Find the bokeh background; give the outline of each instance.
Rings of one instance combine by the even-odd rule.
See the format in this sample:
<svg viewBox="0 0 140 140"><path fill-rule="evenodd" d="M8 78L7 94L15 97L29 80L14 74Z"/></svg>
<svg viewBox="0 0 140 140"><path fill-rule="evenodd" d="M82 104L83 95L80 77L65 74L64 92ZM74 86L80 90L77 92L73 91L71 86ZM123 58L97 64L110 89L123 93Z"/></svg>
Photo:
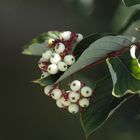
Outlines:
<svg viewBox="0 0 140 140"><path fill-rule="evenodd" d="M79 115L72 115L66 112L64 112L58 109L53 101L47 98L43 93L43 89L38 85L33 85L30 81L39 78L40 72L37 66L38 57L23 56L21 53L23 45L34 37L44 32L51 30L69 30L82 33L85 36L92 33L103 32L111 32L111 21L120 0L33 0L0 0L0 49L1 54L0 69L0 97L1 101L0 122L0 140L85 140L84 133L80 125ZM107 121L107 123L90 136L88 140L140 140L140 114L140 101L138 97L134 97L127 102L123 104L119 110Z"/></svg>

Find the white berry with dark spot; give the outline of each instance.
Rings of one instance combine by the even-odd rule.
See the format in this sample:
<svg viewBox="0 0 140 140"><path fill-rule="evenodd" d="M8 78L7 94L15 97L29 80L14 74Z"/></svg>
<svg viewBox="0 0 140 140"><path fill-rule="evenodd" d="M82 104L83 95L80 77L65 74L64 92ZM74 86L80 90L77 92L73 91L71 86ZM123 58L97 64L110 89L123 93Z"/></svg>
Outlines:
<svg viewBox="0 0 140 140"><path fill-rule="evenodd" d="M42 57L39 61L38 64L38 66L41 70L42 68L47 66L48 60Z"/></svg>
<svg viewBox="0 0 140 140"><path fill-rule="evenodd" d="M76 41L79 42L83 39L83 35L79 33L78 32Z"/></svg>
<svg viewBox="0 0 140 140"><path fill-rule="evenodd" d="M81 88L81 95L84 97L88 97L92 96L92 89L90 87L86 86L85 86Z"/></svg>
<svg viewBox="0 0 140 140"><path fill-rule="evenodd" d="M75 61L75 59L73 55L66 55L64 58L64 62L68 65L72 65Z"/></svg>
<svg viewBox="0 0 140 140"><path fill-rule="evenodd" d="M56 100L56 103L57 107L61 108L65 107L64 106L61 101L61 98L60 98Z"/></svg>
<svg viewBox="0 0 140 140"><path fill-rule="evenodd" d="M41 79L48 77L50 74L47 72L43 72L41 75Z"/></svg>
<svg viewBox="0 0 140 140"><path fill-rule="evenodd" d="M74 114L78 113L79 109L79 106L76 104L72 104L68 107L68 111L73 114Z"/></svg>
<svg viewBox="0 0 140 140"><path fill-rule="evenodd" d="M70 105L72 103L68 100L67 100L63 97L61 97L61 103L66 107Z"/></svg>
<svg viewBox="0 0 140 140"><path fill-rule="evenodd" d="M47 59L45 60L49 60L53 52L51 51L53 50L48 50L42 54L42 58Z"/></svg>
<svg viewBox="0 0 140 140"><path fill-rule="evenodd" d="M68 94L70 95L68 96L70 101L73 102L77 102L80 98L80 97L79 93L77 93L72 91Z"/></svg>
<svg viewBox="0 0 140 140"><path fill-rule="evenodd" d="M50 61L52 64L56 64L61 61L61 56L57 53L53 53L50 58Z"/></svg>
<svg viewBox="0 0 140 140"><path fill-rule="evenodd" d="M88 107L89 105L89 100L86 98L82 98L81 100L80 98L79 105L82 107Z"/></svg>
<svg viewBox="0 0 140 140"><path fill-rule="evenodd" d="M63 72L67 70L68 67L66 63L61 61L61 63L60 61L57 65L59 70Z"/></svg>
<svg viewBox="0 0 140 140"><path fill-rule="evenodd" d="M55 64L51 64L47 67L49 68L47 69L50 74L54 74L58 73L58 66Z"/></svg>
<svg viewBox="0 0 140 140"><path fill-rule="evenodd" d="M42 57L41 57L39 61L39 63L48 62L48 60Z"/></svg>
<svg viewBox="0 0 140 140"><path fill-rule="evenodd" d="M62 91L59 89L55 89L53 90L52 90L51 94L52 98L56 100L60 98L62 94Z"/></svg>
<svg viewBox="0 0 140 140"><path fill-rule="evenodd" d="M59 54L64 52L65 48L65 45L63 43L59 43L57 44L56 44L55 48L55 52Z"/></svg>
<svg viewBox="0 0 140 140"><path fill-rule="evenodd" d="M70 89L73 91L79 91L81 87L81 82L77 80L74 80L70 85Z"/></svg>
<svg viewBox="0 0 140 140"><path fill-rule="evenodd" d="M66 41L67 39L68 41L71 37L71 32L69 31L65 31L61 33L61 38Z"/></svg>
<svg viewBox="0 0 140 140"><path fill-rule="evenodd" d="M45 95L50 96L50 92L53 88L53 86L51 85L49 85L45 87L44 90Z"/></svg>

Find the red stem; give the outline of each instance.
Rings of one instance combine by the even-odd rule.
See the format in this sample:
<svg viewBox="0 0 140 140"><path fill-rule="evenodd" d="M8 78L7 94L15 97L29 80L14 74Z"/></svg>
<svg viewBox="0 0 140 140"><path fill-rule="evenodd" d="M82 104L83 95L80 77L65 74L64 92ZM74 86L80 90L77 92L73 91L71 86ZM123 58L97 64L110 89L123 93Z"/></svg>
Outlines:
<svg viewBox="0 0 140 140"><path fill-rule="evenodd" d="M123 48L117 51L114 51L106 55L108 56L104 57L101 59L93 63L88 65L81 70L87 70L85 69L91 68L97 65L102 63L108 58L115 57L116 56L120 56L121 55L129 49L129 47L124 47L126 48Z"/></svg>

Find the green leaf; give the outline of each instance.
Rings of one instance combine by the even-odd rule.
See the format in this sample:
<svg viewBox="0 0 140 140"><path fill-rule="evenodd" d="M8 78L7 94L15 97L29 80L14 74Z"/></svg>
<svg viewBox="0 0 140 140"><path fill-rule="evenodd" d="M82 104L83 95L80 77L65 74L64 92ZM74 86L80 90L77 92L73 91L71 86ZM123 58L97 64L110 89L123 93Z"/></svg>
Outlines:
<svg viewBox="0 0 140 140"><path fill-rule="evenodd" d="M112 21L112 27L113 31L117 32L121 32L126 28L128 27L126 26L130 26L129 25L135 18L135 17L139 12L139 11L133 8L129 8L124 5L121 3L115 13L114 17Z"/></svg>
<svg viewBox="0 0 140 140"><path fill-rule="evenodd" d="M140 65L138 61L138 57L137 59L135 53L136 53L136 49L135 51L136 47L132 45L133 47L130 48L130 51L128 51L118 58L118 61L119 59L121 63L122 63L124 67L127 71L128 72L134 77L139 80L140 80Z"/></svg>
<svg viewBox="0 0 140 140"><path fill-rule="evenodd" d="M120 98L114 98L116 97L112 96L111 90L112 92L112 84L111 77L109 76L97 83L95 90L95 93L89 107L84 111L81 114L81 122L85 133L87 137L101 126L114 112L121 104L125 101L126 97Z"/></svg>
<svg viewBox="0 0 140 140"><path fill-rule="evenodd" d="M27 55L40 55L47 50L46 46L48 45L45 43L41 44L37 43L32 43L34 44L31 44L27 47L29 48L24 49L22 52L22 54Z"/></svg>
<svg viewBox="0 0 140 140"><path fill-rule="evenodd" d="M124 61L127 59L123 59L115 57L115 58L108 59L107 62L112 78L113 83L113 87L112 94L117 97L119 97L123 96L128 93L134 93L132 94L140 93L140 84L139 75L138 78L137 80L135 77L136 75L138 75L140 74L139 71L140 73L140 67L137 67L134 65L136 64L130 61L132 64L131 69L135 68L139 70L135 70L135 72L131 73L129 69L127 68L129 67L125 65L128 64ZM134 75L135 74L136 74L135 76Z"/></svg>
<svg viewBox="0 0 140 140"><path fill-rule="evenodd" d="M60 85L62 86L60 87L66 90L69 90L69 88L67 85L67 84L76 79L86 83L86 85L92 87L90 88L94 89L95 93L93 96L93 99L90 106L81 114L81 122L86 135L87 136L89 135L103 124L113 112L119 105L123 100L124 102L125 97L119 99L113 96L112 95L112 90L113 86L111 78L110 73L106 64L107 63L103 63L96 66L97 67L93 67L86 69L82 70L73 74L73 75L68 77L61 81Z"/></svg>
<svg viewBox="0 0 140 140"><path fill-rule="evenodd" d="M123 33L124 35L128 35L136 37L139 41L140 39L140 20L133 22Z"/></svg>
<svg viewBox="0 0 140 140"><path fill-rule="evenodd" d="M73 52L76 56L76 58L80 58L79 57L83 52L83 51L89 47L92 43L101 38L108 35L114 35L110 33L103 33L105 34L101 33L103 34L99 33L101 34L96 34L90 35L86 37L75 46L77 47L75 47Z"/></svg>
<svg viewBox="0 0 140 140"><path fill-rule="evenodd" d="M140 80L140 65L138 61L138 60L133 58L133 60L132 58L130 63L131 65L131 72L134 77L139 80Z"/></svg>
<svg viewBox="0 0 140 140"><path fill-rule="evenodd" d="M47 51L48 40L52 38L53 39L58 39L59 37L59 32L55 31L49 31L51 32L44 33L39 36L35 38L24 46L23 48L23 52L21 53L28 55L42 55L42 54L46 49Z"/></svg>
<svg viewBox="0 0 140 140"><path fill-rule="evenodd" d="M87 68L89 69L84 69L80 71L73 74L73 75L66 78L59 83L61 83L61 87L66 90L69 90L69 86L68 88L67 84L72 82L72 81L76 79L81 81L92 88L94 88L97 82L98 81L102 79L102 78L108 76L106 75L110 75L110 73L108 69L108 67L105 62L101 64L100 64L95 67Z"/></svg>
<svg viewBox="0 0 140 140"><path fill-rule="evenodd" d="M93 43L86 49L75 63L60 77L57 82L62 80L76 72L102 59L106 59L104 58L108 57L108 54L114 51L116 51L125 47L129 47L133 42L135 39L136 38L125 36L107 36L100 39L99 39Z"/></svg>
<svg viewBox="0 0 140 140"><path fill-rule="evenodd" d="M31 81L34 83L42 85L40 86L45 86L54 84L58 78L59 78L61 74L59 73L60 74L52 75L48 76L48 77L36 79L37 80Z"/></svg>
<svg viewBox="0 0 140 140"><path fill-rule="evenodd" d="M124 3L125 3L125 5L129 7L129 6L134 6L140 4L140 0L123 0ZM139 6L140 6L140 5ZM139 8L140 8L140 7Z"/></svg>
<svg viewBox="0 0 140 140"><path fill-rule="evenodd" d="M82 122L81 122L84 129L86 135L88 135L97 129L107 118L108 118L109 112L111 116L110 110L111 112L120 102L121 104L122 99L118 99L112 102L112 101L116 97L112 96L111 92L113 85L112 87L112 82L110 74L107 66L105 62L101 64L100 64L95 67L90 68L82 70L79 72L74 73L73 75L68 77L63 80L62 80L60 84L62 89L67 90L69 90L68 83L69 83L76 79L81 81L84 83L86 83L86 85L91 87L95 91L95 95L93 95L93 99L90 106L86 109L84 111L81 115L82 116L81 118ZM110 106L109 105L108 107L109 103L111 103ZM95 115L95 119L94 117ZM102 108L103 107L105 108Z"/></svg>

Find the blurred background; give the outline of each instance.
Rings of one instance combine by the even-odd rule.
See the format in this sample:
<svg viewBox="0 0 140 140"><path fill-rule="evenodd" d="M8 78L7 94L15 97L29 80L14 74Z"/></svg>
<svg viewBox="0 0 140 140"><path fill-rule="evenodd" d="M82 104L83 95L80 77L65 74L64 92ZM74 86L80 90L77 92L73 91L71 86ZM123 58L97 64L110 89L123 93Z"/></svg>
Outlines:
<svg viewBox="0 0 140 140"><path fill-rule="evenodd" d="M1 63L0 72L1 76L0 97L1 101L0 126L0 140L85 140L84 133L80 125L79 115L72 115L66 112L64 112L58 109L53 101L47 98L43 93L43 89L38 85L32 84L30 81L38 78L41 74L37 66L38 57L23 56L21 53L23 45L34 37L44 32L51 30L69 30L82 33L85 36L92 33L107 32L111 32L111 21L120 1L118 0L34 0L0 0L0 40L1 58L0 65ZM108 120L106 124L89 137L89 140L94 140L92 139L101 140L140 140L140 115L136 115L140 112L140 103L138 98L134 97L126 103L123 104L119 111L118 111Z"/></svg>

